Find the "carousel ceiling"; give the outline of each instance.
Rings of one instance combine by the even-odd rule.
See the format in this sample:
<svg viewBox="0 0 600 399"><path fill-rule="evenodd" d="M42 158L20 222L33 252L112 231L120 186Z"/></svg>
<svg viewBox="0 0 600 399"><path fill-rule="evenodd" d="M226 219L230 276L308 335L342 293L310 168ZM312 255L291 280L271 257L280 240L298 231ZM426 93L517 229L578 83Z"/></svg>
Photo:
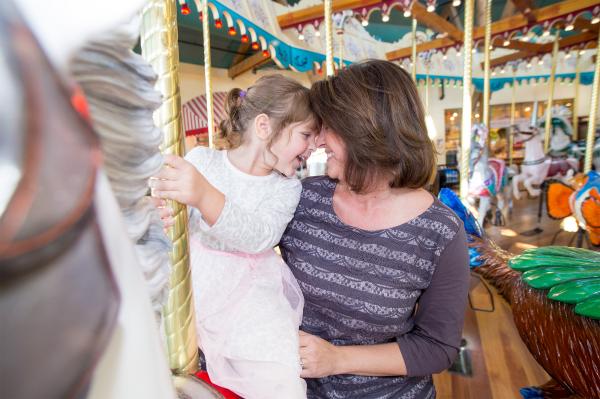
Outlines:
<svg viewBox="0 0 600 399"><path fill-rule="evenodd" d="M393 0L385 1L363 0L333 0L335 31L343 31L343 35L334 35L334 55L343 57L346 63L366 58L381 58L399 62L404 65L410 63L412 18L417 19L418 67L420 75L426 70L434 75L460 78L458 72L462 67L461 51L463 38L464 0ZM231 78L251 69L272 68L288 68L301 71L321 72L325 52L323 18L323 3L318 0L222 0L209 1L212 66L229 69ZM573 63L568 58L586 48L594 48L600 25L600 2L596 0L494 0L492 4L492 66L499 73L511 67L523 69L523 74L544 75L552 61L548 59L554 38L558 38L562 65L558 74L574 72ZM201 65L203 61L202 27L196 4L190 1L178 11L180 55L182 61ZM483 25L485 0L475 0L474 52L482 53L484 29ZM593 62L589 51L587 65L585 60L580 66L584 69ZM475 54L475 66L483 57Z"/></svg>

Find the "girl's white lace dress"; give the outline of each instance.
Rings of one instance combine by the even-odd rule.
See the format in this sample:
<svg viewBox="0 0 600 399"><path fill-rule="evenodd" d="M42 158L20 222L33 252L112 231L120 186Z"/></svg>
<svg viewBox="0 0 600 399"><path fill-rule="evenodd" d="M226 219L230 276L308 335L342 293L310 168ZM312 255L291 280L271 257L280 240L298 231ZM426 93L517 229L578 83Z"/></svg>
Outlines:
<svg viewBox="0 0 600 399"><path fill-rule="evenodd" d="M192 275L198 342L206 358L207 370L214 383L229 389L246 399L290 398L306 398L305 382L299 377L301 370L298 352L298 330L302 316L303 298L297 283L287 266L273 248L279 241L298 204L301 188L300 182L274 173L267 176L251 176L239 170L228 161L227 152L197 147L185 157L226 197L224 209L213 227L206 224L197 209L190 207L189 225Z"/></svg>

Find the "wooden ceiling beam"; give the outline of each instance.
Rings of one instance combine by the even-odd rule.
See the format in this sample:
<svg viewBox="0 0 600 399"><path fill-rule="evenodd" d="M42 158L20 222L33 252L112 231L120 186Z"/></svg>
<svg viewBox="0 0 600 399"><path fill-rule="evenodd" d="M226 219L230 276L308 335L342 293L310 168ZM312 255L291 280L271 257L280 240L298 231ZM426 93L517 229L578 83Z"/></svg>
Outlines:
<svg viewBox="0 0 600 399"><path fill-rule="evenodd" d="M519 51L515 53L493 59L489 62L491 68L502 65L512 61L517 61L524 58L528 58L533 56L552 52L553 43L540 44L538 50L534 51ZM559 49L573 46L582 43L589 42L595 39L598 35L589 32L579 34L564 38L559 41Z"/></svg>
<svg viewBox="0 0 600 399"><path fill-rule="evenodd" d="M322 18L324 14L324 10L323 5L316 5L307 8L294 11L281 15L277 17L280 28L283 29L296 26L313 20L318 18ZM377 0L334 0L332 6L332 11L337 12L349 9L353 9L361 7L367 7L381 2Z"/></svg>
<svg viewBox="0 0 600 399"><path fill-rule="evenodd" d="M532 23L536 21L535 16L533 13L534 5L532 0L511 0L511 1L523 16L527 19L529 23Z"/></svg>
<svg viewBox="0 0 600 399"><path fill-rule="evenodd" d="M420 23L439 33L444 33L453 40L462 41L464 36L463 31L458 28L453 24L433 12L428 12L425 7L421 3L414 1L411 12L413 17Z"/></svg>
<svg viewBox="0 0 600 399"><path fill-rule="evenodd" d="M447 38L441 38L439 39L435 39L428 42L422 43L417 45L417 53L421 52L451 46L456 43L451 39ZM411 56L412 47L409 47L404 48L389 52L386 55L387 60L394 60Z"/></svg>
<svg viewBox="0 0 600 399"><path fill-rule="evenodd" d="M229 78L233 79L238 76L248 71L258 67L270 61L272 57L265 57L260 50L258 52L236 64L232 66L228 69L228 74Z"/></svg>
<svg viewBox="0 0 600 399"><path fill-rule="evenodd" d="M439 33L445 33L450 37L456 40L462 40L463 32L453 24L437 14L433 12L427 12L426 8L418 2L414 1L411 11L413 16L419 23L424 25ZM278 16L278 22L281 29L293 27L323 17L323 5L317 5L311 7L291 12ZM333 12L366 7L380 3L382 1L372 0L334 0L332 6Z"/></svg>
<svg viewBox="0 0 600 399"><path fill-rule="evenodd" d="M598 0L567 0L565 1L541 8L532 10L532 14L537 22L541 22L561 16L576 12L593 6L598 4ZM527 18L523 15L519 14L514 16L497 21L492 24L492 35L494 35L508 31L525 27L529 25ZM485 29L483 26L474 28L473 36L474 40L480 39L484 37Z"/></svg>
<svg viewBox="0 0 600 399"><path fill-rule="evenodd" d="M532 10L535 20L539 22L578 11L597 4L597 0L568 0L538 9ZM494 35L528 26L529 22L524 15L518 14L492 23L492 36ZM406 55L398 56L401 54L406 54L407 49L410 56L410 47L407 47L389 52L385 55L388 60L394 60L408 56ZM585 22L577 22L582 20L578 19L575 23L575 28L583 30L585 26L592 32L598 32L598 28L600 24L593 25ZM529 52L534 51L538 52L532 48L524 49L530 45L526 44L520 44L515 40L511 40L511 45L507 48L522 49ZM484 38L484 27L474 27L473 39L476 40ZM439 45L428 50L446 47L449 45L444 42L435 42ZM454 39L458 42L462 42L463 38L458 39ZM420 45L416 47L419 50Z"/></svg>

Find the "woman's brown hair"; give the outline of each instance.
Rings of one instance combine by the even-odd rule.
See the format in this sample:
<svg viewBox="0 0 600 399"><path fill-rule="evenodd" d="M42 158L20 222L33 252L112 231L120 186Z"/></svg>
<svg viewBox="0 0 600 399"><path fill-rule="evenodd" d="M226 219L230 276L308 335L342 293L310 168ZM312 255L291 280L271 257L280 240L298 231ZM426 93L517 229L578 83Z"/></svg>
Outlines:
<svg viewBox="0 0 600 399"><path fill-rule="evenodd" d="M427 134L423 108L416 87L409 74L397 65L387 61L371 60L352 65L335 76L313 84L310 93L313 108L325 126L341 138L346 147L347 159L344 174L345 181L353 191L360 193L368 191L370 183L381 176L391 175L390 187L421 188L429 182L434 172L436 162L434 146Z"/></svg>
<svg viewBox="0 0 600 399"><path fill-rule="evenodd" d="M243 139L243 134L258 115L266 114L270 119L273 132L269 145L278 137L286 126L294 123L307 121L311 119L315 121L315 130L319 127L309 99L309 89L292 79L278 74L274 74L261 77L250 87L246 91L236 88L229 91L225 103L225 109L226 117L219 123L219 136L221 140L220 147L237 147Z"/></svg>

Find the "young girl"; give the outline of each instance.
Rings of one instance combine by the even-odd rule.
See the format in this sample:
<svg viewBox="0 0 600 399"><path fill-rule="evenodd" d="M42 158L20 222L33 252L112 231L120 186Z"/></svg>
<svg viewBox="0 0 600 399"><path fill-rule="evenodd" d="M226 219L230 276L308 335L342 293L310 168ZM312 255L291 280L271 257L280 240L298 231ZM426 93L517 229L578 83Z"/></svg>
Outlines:
<svg viewBox="0 0 600 399"><path fill-rule="evenodd" d="M234 148L227 151L220 151L199 147L192 150L184 159L173 156L165 156L166 167L150 182L154 196L176 200L190 206L190 241L193 288L199 344L206 358L207 371L215 384L228 388L246 399L287 398L306 398L305 383L300 377L301 367L298 351L298 330L302 315L303 299L301 292L289 269L273 249L280 239L298 204L301 188L300 182L293 177L297 168L313 149L318 123L310 107L309 90L295 81L280 75L264 76L246 91L235 89L229 92L226 107L227 117L220 125L221 134Z"/></svg>

